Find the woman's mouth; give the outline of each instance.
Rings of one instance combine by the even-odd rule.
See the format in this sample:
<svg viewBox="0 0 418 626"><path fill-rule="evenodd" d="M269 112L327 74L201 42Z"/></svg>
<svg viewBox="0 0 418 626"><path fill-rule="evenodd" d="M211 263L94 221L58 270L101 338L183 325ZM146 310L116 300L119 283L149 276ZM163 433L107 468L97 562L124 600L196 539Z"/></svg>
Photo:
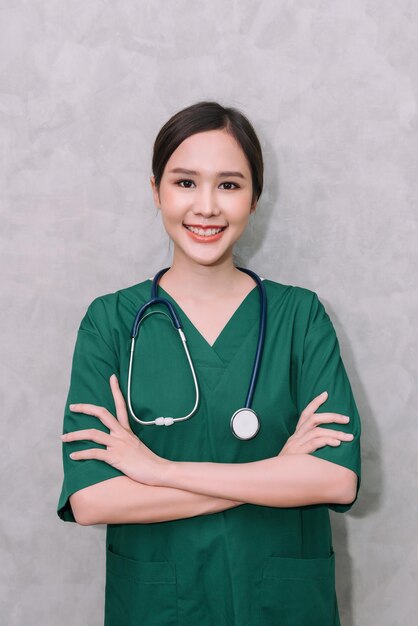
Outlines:
<svg viewBox="0 0 418 626"><path fill-rule="evenodd" d="M195 226L183 224L186 229L191 237L196 241L203 242L211 242L217 240L221 237L223 232L228 226Z"/></svg>

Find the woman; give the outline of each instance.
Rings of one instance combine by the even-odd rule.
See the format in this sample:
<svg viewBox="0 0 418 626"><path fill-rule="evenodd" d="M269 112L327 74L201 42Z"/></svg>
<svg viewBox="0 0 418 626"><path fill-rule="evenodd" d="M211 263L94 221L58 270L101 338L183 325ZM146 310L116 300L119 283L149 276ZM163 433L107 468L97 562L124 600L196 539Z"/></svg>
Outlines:
<svg viewBox="0 0 418 626"><path fill-rule="evenodd" d="M182 324L197 378L197 389L186 353L167 314L167 306L159 300L146 310L151 313L140 327L134 347L130 385L131 328L137 312L150 298L153 278L92 301L80 325L73 361L71 383L65 413L63 443L64 480L58 511L61 519L85 525L107 524L105 626L156 625L260 625L334 626L339 624L329 510L347 511L357 497L360 481L360 419L341 357L333 325L317 295L308 289L257 278L233 265L233 248L245 229L262 191L263 161L259 141L248 119L237 110L202 101L177 113L163 126L154 144L152 188L155 203L174 247L172 264L153 281L157 294L174 306ZM251 407L260 420L250 424L251 434L235 429L230 417L244 405L258 344L263 286L267 301L266 336ZM161 427L154 422L161 415L175 418L173 425Z"/></svg>

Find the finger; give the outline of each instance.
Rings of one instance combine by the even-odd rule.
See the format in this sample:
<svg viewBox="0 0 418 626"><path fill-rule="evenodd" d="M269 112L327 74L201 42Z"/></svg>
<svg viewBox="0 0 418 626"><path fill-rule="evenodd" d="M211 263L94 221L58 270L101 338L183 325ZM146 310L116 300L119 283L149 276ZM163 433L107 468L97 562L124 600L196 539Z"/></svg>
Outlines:
<svg viewBox="0 0 418 626"><path fill-rule="evenodd" d="M111 445L113 439L111 435L100 430L94 429L88 429L84 430L74 431L61 435L62 442L68 442L88 440L106 446Z"/></svg>
<svg viewBox="0 0 418 626"><path fill-rule="evenodd" d="M110 378L110 384L115 404L117 418L120 424L126 429L131 430L125 401L122 392L121 392L118 379L114 373Z"/></svg>
<svg viewBox="0 0 418 626"><path fill-rule="evenodd" d="M298 425L302 423L313 413L327 400L328 396L328 392L324 391L319 395L314 398L302 411L298 422Z"/></svg>
<svg viewBox="0 0 418 626"><path fill-rule="evenodd" d="M89 404L71 404L69 407L71 411L85 413L85 414L97 417L108 429L114 431L121 427L118 421L105 407Z"/></svg>
<svg viewBox="0 0 418 626"><path fill-rule="evenodd" d="M302 448L301 452L309 454L327 445L329 445L333 447L337 447L341 444L340 440L329 437L324 437L320 438L317 438L313 440L306 443Z"/></svg>
<svg viewBox="0 0 418 626"><path fill-rule="evenodd" d="M337 446L343 441L350 442L354 440L354 435L351 433L318 427L317 427L302 435L304 436L298 435L294 440L296 444L297 441L298 448L298 452L308 453L313 451L326 445Z"/></svg>
<svg viewBox="0 0 418 626"><path fill-rule="evenodd" d="M304 414L308 415L314 412L327 400L328 396L328 392L324 391L313 399L305 408L302 412L302 416Z"/></svg>
<svg viewBox="0 0 418 626"><path fill-rule="evenodd" d="M308 417L296 428L299 432L303 432L313 428L319 424L324 423L333 423L348 424L350 420L349 416L337 413L315 413Z"/></svg>
<svg viewBox="0 0 418 626"><path fill-rule="evenodd" d="M86 460L90 459L101 460L107 462L107 450L99 448L94 448L92 449L82 450L70 453L69 455L72 460Z"/></svg>
<svg viewBox="0 0 418 626"><path fill-rule="evenodd" d="M321 427L317 427L310 431L304 436L309 438L311 437L316 438L318 437L329 436L335 439L338 439L342 441L350 441L354 438L353 434L342 431L324 428Z"/></svg>

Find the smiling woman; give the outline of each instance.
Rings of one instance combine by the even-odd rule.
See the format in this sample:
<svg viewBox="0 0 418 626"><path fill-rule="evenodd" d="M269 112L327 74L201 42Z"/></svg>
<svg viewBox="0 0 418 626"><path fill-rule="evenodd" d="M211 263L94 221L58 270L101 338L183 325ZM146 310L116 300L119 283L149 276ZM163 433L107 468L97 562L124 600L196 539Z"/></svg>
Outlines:
<svg viewBox="0 0 418 626"><path fill-rule="evenodd" d="M188 264L192 258L208 263L215 257L219 264L231 257L233 247L244 231L250 214L255 211L257 200L261 192L260 183L256 183L257 194L254 193L253 177L257 178L257 171L253 175L250 163L263 159L252 157L248 159L237 139L227 128L200 131L182 140L167 160L162 175L151 177L155 204L161 210L165 229L174 243L175 262L170 275L172 283L174 279L172 270L186 259ZM224 274L224 282L234 277L230 274ZM218 245L195 246L193 242ZM157 173L161 170L159 162L156 168ZM168 284L168 275L163 283ZM220 286L218 275L217 288Z"/></svg>
<svg viewBox="0 0 418 626"><path fill-rule="evenodd" d="M223 626L240 625L335 626L339 624L329 509L346 512L356 500L360 484L360 420L332 322L316 293L302 287L279 283L233 265L233 249L256 210L263 186L263 162L260 144L252 125L242 113L214 102L199 102L175 114L160 130L154 145L151 190L165 228L174 245L172 265L128 288L96 298L89 306L79 328L64 419L63 449L64 479L57 512L62 519L85 525L107 523L105 626L212 624ZM243 440L231 433L230 417L244 403L255 355L260 357L252 405L262 423L255 433ZM150 306L153 313L138 332L139 342L130 341L132 324L149 299L151 286L157 295ZM188 347L199 382L197 394L187 354L166 314L166 305L177 311L182 340ZM264 349L259 353L259 318L263 318L263 293L267 302ZM184 420L172 419L187 414L195 396L197 408ZM136 366L130 367L132 350Z"/></svg>

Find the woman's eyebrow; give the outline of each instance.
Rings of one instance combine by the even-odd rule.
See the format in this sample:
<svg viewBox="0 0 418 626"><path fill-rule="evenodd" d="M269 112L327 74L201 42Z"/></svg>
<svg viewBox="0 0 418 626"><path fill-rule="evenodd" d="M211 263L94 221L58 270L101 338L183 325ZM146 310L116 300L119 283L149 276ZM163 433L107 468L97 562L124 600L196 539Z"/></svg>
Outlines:
<svg viewBox="0 0 418 626"><path fill-rule="evenodd" d="M219 177L226 176L234 176L239 177L245 179L245 176L239 171L222 171L217 173L218 178ZM183 168L175 168L171 170L170 169L169 173L178 173L192 175L198 175L198 172L194 170L191 170Z"/></svg>

